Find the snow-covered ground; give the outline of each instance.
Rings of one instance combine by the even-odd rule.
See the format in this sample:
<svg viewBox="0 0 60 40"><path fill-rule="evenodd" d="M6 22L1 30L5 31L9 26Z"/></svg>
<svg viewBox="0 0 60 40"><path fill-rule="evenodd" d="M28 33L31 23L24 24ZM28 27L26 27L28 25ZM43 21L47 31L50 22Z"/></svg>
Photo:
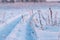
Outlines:
<svg viewBox="0 0 60 40"><path fill-rule="evenodd" d="M25 8L23 7L19 8L15 8L11 7L10 9L10 7L6 7L6 6L1 8L0 11L0 40L60 40L60 10L59 6L54 6L50 7L48 6L41 6L37 5L39 6L34 5L32 6L26 6ZM52 16L51 17L51 12L52 12ZM52 11L51 11L51 10L52 10Z"/></svg>

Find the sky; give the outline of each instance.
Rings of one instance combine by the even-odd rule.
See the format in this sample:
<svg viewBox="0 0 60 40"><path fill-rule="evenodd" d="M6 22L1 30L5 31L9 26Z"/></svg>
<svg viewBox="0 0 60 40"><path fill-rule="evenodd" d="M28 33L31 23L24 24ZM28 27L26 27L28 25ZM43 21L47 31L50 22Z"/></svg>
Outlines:
<svg viewBox="0 0 60 40"><path fill-rule="evenodd" d="M60 1L60 0L45 0L48 1Z"/></svg>

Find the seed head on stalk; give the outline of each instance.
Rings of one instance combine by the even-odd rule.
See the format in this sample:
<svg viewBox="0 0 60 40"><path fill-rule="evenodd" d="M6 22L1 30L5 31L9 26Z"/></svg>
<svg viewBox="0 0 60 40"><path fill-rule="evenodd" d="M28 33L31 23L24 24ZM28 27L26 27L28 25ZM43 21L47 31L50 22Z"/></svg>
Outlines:
<svg viewBox="0 0 60 40"><path fill-rule="evenodd" d="M48 14L48 25L50 25L50 21L49 16Z"/></svg>
<svg viewBox="0 0 60 40"><path fill-rule="evenodd" d="M51 20L51 26L53 23L52 14L52 10L53 9L49 8Z"/></svg>
<svg viewBox="0 0 60 40"><path fill-rule="evenodd" d="M55 19L54 24L55 25L57 25L57 13L56 11L55 17L54 21Z"/></svg>
<svg viewBox="0 0 60 40"><path fill-rule="evenodd" d="M42 13L41 17L42 15L42 18L46 23L47 26L47 21L45 17L44 17Z"/></svg>
<svg viewBox="0 0 60 40"><path fill-rule="evenodd" d="M50 7L49 9L51 17L52 20L52 11Z"/></svg>
<svg viewBox="0 0 60 40"><path fill-rule="evenodd" d="M42 11L38 10L39 20L40 26L41 24L41 28L43 31L43 26L41 18L41 13L40 12Z"/></svg>

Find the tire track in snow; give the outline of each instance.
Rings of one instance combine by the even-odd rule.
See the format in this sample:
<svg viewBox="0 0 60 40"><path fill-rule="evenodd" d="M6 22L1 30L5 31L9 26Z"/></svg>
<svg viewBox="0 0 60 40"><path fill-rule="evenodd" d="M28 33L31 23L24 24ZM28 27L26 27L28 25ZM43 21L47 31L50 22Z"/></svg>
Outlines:
<svg viewBox="0 0 60 40"><path fill-rule="evenodd" d="M0 31L0 40L4 40L11 32L19 22L21 19L22 18L18 16L14 18L16 19L14 20L3 27L3 30Z"/></svg>

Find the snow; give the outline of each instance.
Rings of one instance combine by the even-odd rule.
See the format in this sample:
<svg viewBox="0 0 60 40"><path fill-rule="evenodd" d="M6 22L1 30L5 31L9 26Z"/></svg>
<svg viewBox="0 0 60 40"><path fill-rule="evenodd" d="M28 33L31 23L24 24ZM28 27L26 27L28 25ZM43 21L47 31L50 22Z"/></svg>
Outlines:
<svg viewBox="0 0 60 40"><path fill-rule="evenodd" d="M3 27L4 28L0 30L1 34L0 32L0 40L4 40L3 36L1 35L5 35L5 37L9 35L10 32L14 29L16 25L21 19L19 16L16 20L15 18L15 21L10 21L12 22L8 24Z"/></svg>
<svg viewBox="0 0 60 40"><path fill-rule="evenodd" d="M2 9L2 12L1 12L1 10L0 11L1 16L0 16L0 21L2 21L2 22L0 22L0 40L60 40L60 11L59 11L60 10L59 7L51 7L52 10L54 14L53 14L53 23L51 22L51 19L50 19L51 17L49 15L50 15L49 13L51 12L49 12L49 7L47 7L45 6L45 7L41 7L39 6L35 8L34 6L31 8L31 6L29 7L28 8L26 7L26 8L22 8L22 9L15 9L13 8L14 9L4 8ZM48 23L48 15L50 20L50 23ZM40 12L41 13L40 15L38 14L39 13L39 9L41 12ZM55 16L57 12L57 17L55 18ZM4 13L5 13L5 16L4 16ZM55 20L57 18L57 21ZM54 22L56 21L56 24ZM5 10L5 9L7 9ZM39 17L39 16L41 16ZM3 18L5 18L3 19ZM34 7L34 8L33 8ZM3 13L3 14L2 13ZM3 22L4 21L4 22ZM40 23L41 22L41 23Z"/></svg>

